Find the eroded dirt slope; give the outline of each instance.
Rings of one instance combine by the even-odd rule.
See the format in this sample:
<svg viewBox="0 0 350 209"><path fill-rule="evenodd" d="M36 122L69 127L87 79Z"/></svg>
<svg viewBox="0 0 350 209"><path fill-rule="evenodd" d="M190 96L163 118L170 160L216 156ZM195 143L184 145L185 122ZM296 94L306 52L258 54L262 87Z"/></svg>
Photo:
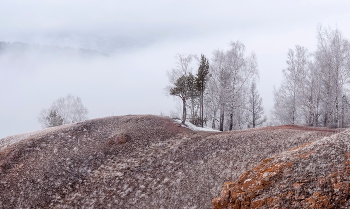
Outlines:
<svg viewBox="0 0 350 209"><path fill-rule="evenodd" d="M220 193L223 182L235 180L243 173L257 165L264 159L301 145L333 134L332 132L316 130L298 130L298 128L278 128L258 129L220 133L196 132L180 127L170 119L154 116L124 116L96 119L74 124L48 129L30 134L20 135L0 139L0 208L212 208L211 199Z"/></svg>
<svg viewBox="0 0 350 209"><path fill-rule="evenodd" d="M264 160L252 169L240 176L237 181L225 183L222 190L221 195L213 200L213 209L230 208L330 208L350 208L350 130L345 131L301 146Z"/></svg>

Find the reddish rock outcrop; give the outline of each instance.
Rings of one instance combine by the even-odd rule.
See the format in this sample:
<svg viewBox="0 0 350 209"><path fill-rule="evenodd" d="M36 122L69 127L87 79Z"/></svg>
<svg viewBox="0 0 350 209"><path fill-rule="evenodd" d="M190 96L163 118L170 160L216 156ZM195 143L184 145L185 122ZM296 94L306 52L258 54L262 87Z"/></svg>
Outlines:
<svg viewBox="0 0 350 209"><path fill-rule="evenodd" d="M261 163L242 175L237 181L225 183L222 189L220 196L213 199L212 201L214 209L229 209L258 208L350 208L350 200L350 131L345 131L338 134L318 140L290 150L274 157L266 159Z"/></svg>

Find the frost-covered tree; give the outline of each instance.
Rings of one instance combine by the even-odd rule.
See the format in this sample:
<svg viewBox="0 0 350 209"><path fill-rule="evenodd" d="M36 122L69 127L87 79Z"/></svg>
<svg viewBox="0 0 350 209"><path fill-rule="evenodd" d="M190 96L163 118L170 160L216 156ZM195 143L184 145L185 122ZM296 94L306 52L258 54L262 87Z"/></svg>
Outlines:
<svg viewBox="0 0 350 209"><path fill-rule="evenodd" d="M215 130L218 126L219 121L218 116L219 110L220 108L221 90L217 84L218 84L218 79L216 73L210 72L207 86L207 90L206 90L204 99L205 111L206 118L207 118L209 123L211 123L211 127ZM211 67L212 71L214 68L212 65Z"/></svg>
<svg viewBox="0 0 350 209"><path fill-rule="evenodd" d="M244 116L245 105L247 101L245 96L249 90L250 83L258 76L256 57L254 53L250 55L246 56L245 53L245 47L243 43L238 41L231 43L231 49L227 53L227 67L230 73L229 98L228 108L229 120L229 130L236 128L241 129L244 127L245 121L243 120ZM238 119L235 122L234 119Z"/></svg>
<svg viewBox="0 0 350 209"><path fill-rule="evenodd" d="M224 127L225 114L227 109L228 98L229 92L230 75L229 71L225 66L226 59L224 50L216 50L213 54L213 58L210 66L210 70L211 74L208 84L208 97L207 104L211 106L209 109L213 111L210 115L213 123L211 127L215 127L216 120L218 122L219 130L223 131Z"/></svg>
<svg viewBox="0 0 350 209"><path fill-rule="evenodd" d="M244 128L245 124L245 108L247 100L244 95L249 91L249 86L251 82L258 74L256 59L255 55L253 54L246 56L245 53L245 45L238 41L230 43L230 47L228 51L218 50L214 51L213 58L210 67L210 78L208 82L208 94L214 101L209 103L213 105L218 105L218 108L209 107L215 112L210 115L212 121L219 121L219 130L223 131L226 124L228 130ZM217 96L211 91L216 91Z"/></svg>
<svg viewBox="0 0 350 209"><path fill-rule="evenodd" d="M253 128L261 126L267 119L265 115L264 117L264 109L262 105L262 99L259 94L258 90L257 90L255 81L253 81L250 88L249 92L249 96L247 108L247 118L248 128Z"/></svg>
<svg viewBox="0 0 350 209"><path fill-rule="evenodd" d="M320 124L321 108L320 110L321 104L322 94L321 75L316 64L312 59L308 63L307 69L303 84L301 90L300 100L299 104L300 104L302 119L304 125L313 126L319 126Z"/></svg>
<svg viewBox="0 0 350 209"><path fill-rule="evenodd" d="M347 93L350 73L349 56L349 41L343 37L342 33L337 29L333 30L329 28L322 28L321 25L318 29L318 44L315 57L319 70L321 73L323 98L322 96L322 118L324 126L339 127L344 127L346 124L341 124L343 120L342 109L342 97Z"/></svg>
<svg viewBox="0 0 350 209"><path fill-rule="evenodd" d="M81 99L77 95L76 97L70 94L69 93L66 97L62 97L53 102L50 108L44 109L39 114L38 120L41 124L43 128L55 126L65 124L80 122L86 120L88 112L87 108L83 106Z"/></svg>
<svg viewBox="0 0 350 209"><path fill-rule="evenodd" d="M283 72L284 78L280 87L274 93L275 99L275 103L273 111L273 115L278 124L298 124L314 126L341 127L345 127L349 126L348 114L350 114L348 100L349 94L350 72L350 44L348 40L344 38L341 32L337 29L333 30L329 28L324 29L320 26L317 31L317 40L318 38L317 50L313 53L309 54L306 48L298 46L293 50L288 50L287 67Z"/></svg>
<svg viewBox="0 0 350 209"><path fill-rule="evenodd" d="M308 52L306 48L301 46L296 45L295 51L289 48L286 62L287 64L287 68L283 70L283 78L282 83L277 92L276 89L274 93L275 101L275 105L273 110L273 114L278 123L283 124L296 124L301 122L300 105L301 99L303 95L304 91L304 86L306 81L308 58Z"/></svg>

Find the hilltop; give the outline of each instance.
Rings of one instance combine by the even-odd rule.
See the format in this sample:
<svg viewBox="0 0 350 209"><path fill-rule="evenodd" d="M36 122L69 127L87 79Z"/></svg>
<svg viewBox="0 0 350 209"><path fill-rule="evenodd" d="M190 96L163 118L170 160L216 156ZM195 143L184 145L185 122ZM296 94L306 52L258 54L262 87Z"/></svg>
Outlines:
<svg viewBox="0 0 350 209"><path fill-rule="evenodd" d="M147 115L130 115L95 119L75 124L71 124L47 129L33 133L12 136L0 139L0 208L118 208L212 208L211 199L219 194L224 183L230 181L236 181L240 175L252 169L265 159L281 154L290 149L301 146L306 143L315 142L323 138L334 134L334 130L305 128L298 126L288 126L251 129L242 131L220 132L193 131L183 127L169 118Z"/></svg>

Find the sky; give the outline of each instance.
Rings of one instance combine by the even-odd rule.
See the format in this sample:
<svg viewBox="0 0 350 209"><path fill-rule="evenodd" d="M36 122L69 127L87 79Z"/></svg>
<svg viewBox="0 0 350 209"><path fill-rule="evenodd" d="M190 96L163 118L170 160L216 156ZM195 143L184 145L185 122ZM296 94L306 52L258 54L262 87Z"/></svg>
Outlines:
<svg viewBox="0 0 350 209"><path fill-rule="evenodd" d="M99 1L95 0L0 0L0 41L15 42L53 46L91 49L109 56L83 57L76 55L70 57L28 50L20 53L0 53L0 138L11 135L34 131L42 129L37 119L41 110L50 106L53 101L68 94L79 96L89 111L89 119L115 115L138 114L169 114L177 108L177 102L163 91L168 82L166 72L175 67L175 54L205 54L210 60L214 50L220 49L227 50L230 42L239 40L245 45L247 55L252 52L256 53L260 78L257 88L263 99L265 112L269 117L273 104L273 88L279 86L282 79L282 70L286 68L286 59L288 50L296 45L306 46L311 53L317 46L316 31L318 25L340 29L346 38L350 38L350 12L350 1L326 1L318 0L306 1L296 0L292 1L276 0L261 1L257 0L238 1L228 0L205 1L161 0L114 1L110 0Z"/></svg>

